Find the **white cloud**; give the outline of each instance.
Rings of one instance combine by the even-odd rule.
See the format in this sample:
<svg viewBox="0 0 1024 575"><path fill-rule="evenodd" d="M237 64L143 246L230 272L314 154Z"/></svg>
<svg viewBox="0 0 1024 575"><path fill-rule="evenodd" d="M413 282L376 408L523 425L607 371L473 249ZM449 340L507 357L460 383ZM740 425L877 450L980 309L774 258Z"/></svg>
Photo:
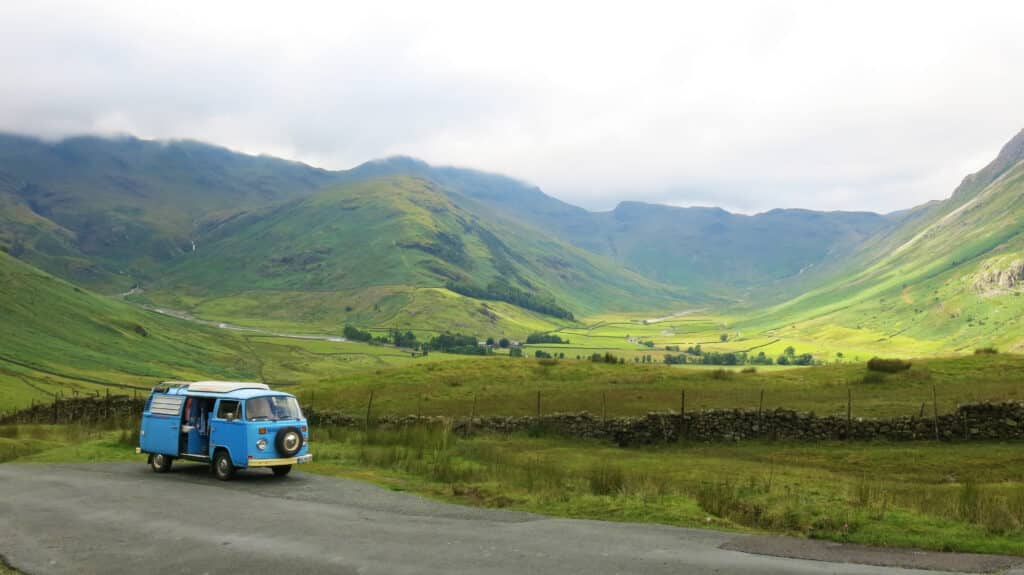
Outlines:
<svg viewBox="0 0 1024 575"><path fill-rule="evenodd" d="M8 3L0 7L0 61L7 77L0 91L0 129L52 136L86 132L130 132L143 137L200 139L251 152L271 153L339 169L391 153L411 154L435 163L465 165L521 177L568 201L600 210L626 199L678 204L716 204L748 212L777 207L892 210L947 196L967 171L979 168L1024 124L1024 77L1017 69L1024 53L1024 37L1019 32L1024 6L1018 3L860 2L750 2L703 3L483 2L273 4L180 2Z"/></svg>

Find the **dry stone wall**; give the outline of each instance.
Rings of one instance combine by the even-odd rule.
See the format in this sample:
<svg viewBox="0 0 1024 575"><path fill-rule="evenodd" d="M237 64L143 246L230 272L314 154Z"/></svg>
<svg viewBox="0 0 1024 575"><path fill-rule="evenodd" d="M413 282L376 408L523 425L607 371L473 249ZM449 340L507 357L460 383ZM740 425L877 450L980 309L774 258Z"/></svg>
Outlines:
<svg viewBox="0 0 1024 575"><path fill-rule="evenodd" d="M644 416L603 419L590 413L554 414L537 417L486 417L388 416L372 417L371 425L390 429L419 424L449 425L458 434L493 433L542 432L574 438L611 440L622 446L674 442L682 439L713 442L751 440L819 441L848 439L865 441L882 440L896 441L929 440L957 441L970 440L1024 440L1024 402L962 404L954 412L933 418L912 416L883 419L847 418L843 416L819 416L809 413L778 409L764 412L737 410L705 410L687 413L681 418L678 413L650 413ZM121 396L64 399L0 416L0 423L90 423L108 420L138 418L145 400ZM366 418L333 411L323 411L306 407L305 412L312 426L329 425L358 428L366 426Z"/></svg>

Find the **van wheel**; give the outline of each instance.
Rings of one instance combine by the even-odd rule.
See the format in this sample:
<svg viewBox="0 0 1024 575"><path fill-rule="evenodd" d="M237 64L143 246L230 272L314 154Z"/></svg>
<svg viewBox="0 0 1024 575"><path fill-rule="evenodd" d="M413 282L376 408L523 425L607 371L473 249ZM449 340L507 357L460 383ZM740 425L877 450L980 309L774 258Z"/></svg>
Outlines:
<svg viewBox="0 0 1024 575"><path fill-rule="evenodd" d="M235 475L235 468L227 451L221 450L216 453L212 464L214 473L217 478L223 481L229 480Z"/></svg>
<svg viewBox="0 0 1024 575"><path fill-rule="evenodd" d="M172 462L172 458L162 454L151 454L149 462L153 470L158 473L165 473L171 468Z"/></svg>
<svg viewBox="0 0 1024 575"><path fill-rule="evenodd" d="M273 474L278 477L283 477L287 475L292 470L292 465L277 465L272 467Z"/></svg>

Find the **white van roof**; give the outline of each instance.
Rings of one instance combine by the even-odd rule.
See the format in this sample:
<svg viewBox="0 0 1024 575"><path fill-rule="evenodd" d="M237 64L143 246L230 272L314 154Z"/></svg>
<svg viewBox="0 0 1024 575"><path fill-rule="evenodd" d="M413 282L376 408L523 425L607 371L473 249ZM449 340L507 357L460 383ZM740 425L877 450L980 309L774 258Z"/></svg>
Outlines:
<svg viewBox="0 0 1024 575"><path fill-rule="evenodd" d="M192 382L168 381L163 384L178 387L184 387L191 391L197 392L218 393L227 393L244 389L270 390L269 386L263 383L247 382L207 381Z"/></svg>

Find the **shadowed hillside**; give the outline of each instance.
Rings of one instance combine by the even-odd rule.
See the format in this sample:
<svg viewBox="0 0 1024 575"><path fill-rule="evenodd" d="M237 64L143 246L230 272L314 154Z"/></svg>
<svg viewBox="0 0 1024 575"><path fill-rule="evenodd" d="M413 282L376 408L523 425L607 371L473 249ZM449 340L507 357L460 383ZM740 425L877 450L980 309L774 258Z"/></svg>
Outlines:
<svg viewBox="0 0 1024 575"><path fill-rule="evenodd" d="M76 137L52 143L26 137L0 135L0 247L53 273L103 291L127 290L136 281L150 277L160 266L192 250L194 222L213 213L269 205L316 190L333 181L335 174L298 163L273 158L251 156L192 141L156 142L127 138Z"/></svg>

